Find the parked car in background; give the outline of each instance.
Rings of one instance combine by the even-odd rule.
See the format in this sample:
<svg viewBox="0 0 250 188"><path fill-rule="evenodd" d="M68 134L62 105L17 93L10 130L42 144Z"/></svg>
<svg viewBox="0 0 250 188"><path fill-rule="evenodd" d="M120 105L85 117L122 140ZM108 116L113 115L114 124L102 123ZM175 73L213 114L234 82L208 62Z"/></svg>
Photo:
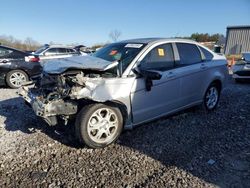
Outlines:
<svg viewBox="0 0 250 188"><path fill-rule="evenodd" d="M233 74L233 78L234 78L236 82L242 81L248 79L249 81L250 77L250 52L244 52L246 53L242 53L242 59L236 62L235 65L234 64L232 68Z"/></svg>
<svg viewBox="0 0 250 188"><path fill-rule="evenodd" d="M85 54L90 55L96 52L95 51L95 50L87 48L83 49L79 51L84 54L85 56Z"/></svg>
<svg viewBox="0 0 250 188"><path fill-rule="evenodd" d="M39 81L23 87L18 92L32 107L37 116L41 117L50 125L54 125L58 124L58 119L62 119L67 123L69 119L76 117L75 126L76 135L81 142L92 148L99 148L104 147L112 143L117 139L124 128L129 128L184 109L202 103L207 111L214 110L218 104L227 74L227 62L225 57L217 54L197 43L192 41L180 39L134 39L111 44L104 47L91 56L81 56L64 59L60 59L46 63L44 66L44 72Z"/></svg>
<svg viewBox="0 0 250 188"><path fill-rule="evenodd" d="M42 69L39 62L39 58L35 56L34 55L32 59L31 57L26 63L25 58L25 56L31 55L27 53L16 49L0 45L0 85L7 85L12 88L19 88L22 84L23 83L29 81L32 76L35 76L41 74L42 70Z"/></svg>
<svg viewBox="0 0 250 188"><path fill-rule="evenodd" d="M47 44L37 50L32 54L39 57L41 61L41 63L45 60L56 59L72 57L72 56L87 55L87 54L80 52L80 48L83 46L78 46L72 47L60 45L47 45ZM31 56L30 56L31 58L33 57Z"/></svg>

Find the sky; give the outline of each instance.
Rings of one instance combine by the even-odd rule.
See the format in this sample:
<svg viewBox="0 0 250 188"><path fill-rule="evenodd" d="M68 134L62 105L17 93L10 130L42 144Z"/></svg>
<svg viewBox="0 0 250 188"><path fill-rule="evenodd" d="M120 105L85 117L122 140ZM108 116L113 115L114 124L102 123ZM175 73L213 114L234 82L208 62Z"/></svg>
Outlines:
<svg viewBox="0 0 250 188"><path fill-rule="evenodd" d="M120 40L127 39L149 37L179 37L188 36L195 32L212 34L219 33L226 34L226 27L232 25L250 25L250 0L119 0L23 0L1 0L0 7L0 35L11 35L18 39L24 40L25 38L30 37L43 44L52 41L59 44L70 44L74 43L83 44L89 46L110 41L109 33L113 30L119 30L121 34Z"/></svg>

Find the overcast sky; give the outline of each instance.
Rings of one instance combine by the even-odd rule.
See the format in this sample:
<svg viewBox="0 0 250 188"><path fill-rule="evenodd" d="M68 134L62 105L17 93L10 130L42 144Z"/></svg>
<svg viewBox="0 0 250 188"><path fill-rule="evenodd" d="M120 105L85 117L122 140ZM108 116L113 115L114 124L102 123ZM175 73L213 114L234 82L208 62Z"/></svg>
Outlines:
<svg viewBox="0 0 250 188"><path fill-rule="evenodd" d="M250 0L153 0L59 0L1 0L0 7L0 35L11 35L22 40L27 37L31 37L41 43L48 43L52 41L63 44L77 43L81 44L90 45L106 42L110 40L109 35L110 31L116 29L122 32L120 39L125 39L147 37L164 37L187 36L194 32L211 33L209 34L218 33L226 34L226 27L230 25L250 25Z"/></svg>

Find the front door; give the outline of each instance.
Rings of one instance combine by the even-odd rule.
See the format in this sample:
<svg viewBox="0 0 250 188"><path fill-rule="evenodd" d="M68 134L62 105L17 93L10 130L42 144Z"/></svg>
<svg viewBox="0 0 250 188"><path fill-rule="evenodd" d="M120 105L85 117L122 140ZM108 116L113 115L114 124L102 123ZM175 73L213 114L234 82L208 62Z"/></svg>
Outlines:
<svg viewBox="0 0 250 188"><path fill-rule="evenodd" d="M150 91L146 90L145 78L137 78L134 83L132 88L131 95L131 102L133 118L133 123L138 124L150 120L154 119L170 112L174 110L179 107L180 85L180 81L179 77L176 73L174 68L175 64L173 51L171 42L157 46L150 51L148 53L139 64L140 69L148 70L152 70L159 71L162 76L160 80L152 80L153 84Z"/></svg>

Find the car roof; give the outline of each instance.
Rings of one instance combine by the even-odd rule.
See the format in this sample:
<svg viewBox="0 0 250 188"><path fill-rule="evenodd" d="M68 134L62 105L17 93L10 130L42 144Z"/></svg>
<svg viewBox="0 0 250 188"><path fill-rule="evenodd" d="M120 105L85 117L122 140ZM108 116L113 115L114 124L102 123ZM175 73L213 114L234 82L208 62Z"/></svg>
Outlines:
<svg viewBox="0 0 250 188"><path fill-rule="evenodd" d="M250 52L242 52L242 54L248 55L249 53L250 55Z"/></svg>
<svg viewBox="0 0 250 188"><path fill-rule="evenodd" d="M59 45L48 45L48 48L63 48L72 49L75 47L73 46Z"/></svg>
<svg viewBox="0 0 250 188"><path fill-rule="evenodd" d="M193 43L197 44L197 42L192 40L179 38L141 38L137 39L133 39L121 41L121 43L138 43L147 44L151 43L164 42L178 42Z"/></svg>

